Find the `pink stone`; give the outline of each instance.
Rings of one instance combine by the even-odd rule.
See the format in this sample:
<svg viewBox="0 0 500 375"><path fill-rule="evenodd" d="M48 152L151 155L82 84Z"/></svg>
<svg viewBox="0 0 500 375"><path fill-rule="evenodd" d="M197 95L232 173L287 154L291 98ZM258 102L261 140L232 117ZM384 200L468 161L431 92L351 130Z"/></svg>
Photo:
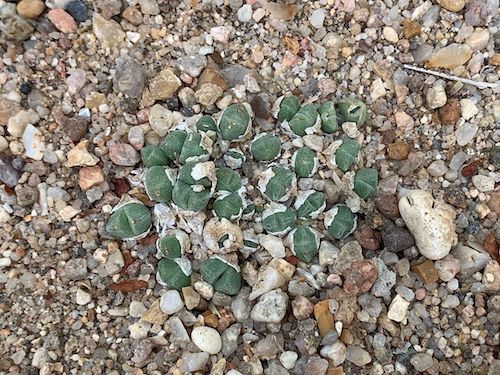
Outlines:
<svg viewBox="0 0 500 375"><path fill-rule="evenodd" d="M72 33L76 31L77 25L74 19L66 12L62 9L53 9L48 12L47 17L56 28L60 31L64 33Z"/></svg>
<svg viewBox="0 0 500 375"><path fill-rule="evenodd" d="M416 300L422 300L424 299L426 294L426 290L424 288L420 288L416 290L415 295Z"/></svg>

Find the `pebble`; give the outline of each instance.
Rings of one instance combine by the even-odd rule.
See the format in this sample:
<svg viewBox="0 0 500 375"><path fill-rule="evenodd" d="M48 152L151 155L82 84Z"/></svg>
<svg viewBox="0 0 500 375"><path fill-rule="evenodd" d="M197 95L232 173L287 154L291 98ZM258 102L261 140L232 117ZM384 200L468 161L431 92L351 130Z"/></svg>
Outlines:
<svg viewBox="0 0 500 375"><path fill-rule="evenodd" d="M278 237L271 235L259 235L259 244L274 258L283 258L286 256L285 247L282 239Z"/></svg>
<svg viewBox="0 0 500 375"><path fill-rule="evenodd" d="M489 176L479 175L474 175L476 176L472 176L472 182L473 184L479 191L484 192L489 192L495 189L495 180L493 177Z"/></svg>
<svg viewBox="0 0 500 375"><path fill-rule="evenodd" d="M36 19L42 14L45 9L45 5L43 1L39 0L22 0L17 4L16 8L19 15L26 18L32 19Z"/></svg>
<svg viewBox="0 0 500 375"><path fill-rule="evenodd" d="M434 199L431 194L422 190L413 190L399 200L399 209L402 217L408 229L415 239L416 244L420 254L432 260L441 259L448 255L451 249L457 242L457 236L454 222L456 214L452 206Z"/></svg>
<svg viewBox="0 0 500 375"><path fill-rule="evenodd" d="M389 307L387 315L389 319L398 322L402 322L406 317L410 303L401 296L397 294L392 301Z"/></svg>
<svg viewBox="0 0 500 375"><path fill-rule="evenodd" d="M139 154L131 145L123 143L113 144L109 149L109 156L112 162L117 165L124 166L133 166L139 162L140 158Z"/></svg>
<svg viewBox="0 0 500 375"><path fill-rule="evenodd" d="M439 109L438 113L440 119L443 124L448 125L455 125L459 119L461 114L460 102L456 99L449 99L445 105Z"/></svg>
<svg viewBox="0 0 500 375"><path fill-rule="evenodd" d="M163 100L172 98L174 94L182 85L181 80L174 74L172 70L167 68L159 72L151 81L149 85L150 94L153 99L158 100Z"/></svg>
<svg viewBox="0 0 500 375"><path fill-rule="evenodd" d="M498 262L494 260L488 262L484 270L482 282L487 290L493 292L500 292L500 266Z"/></svg>
<svg viewBox="0 0 500 375"><path fill-rule="evenodd" d="M80 169L79 174L79 185L82 190L87 190L104 182L104 175L102 169L98 166L93 166L91 167L85 167Z"/></svg>
<svg viewBox="0 0 500 375"><path fill-rule="evenodd" d="M309 21L314 28L318 29L322 27L325 19L326 17L326 13L325 9L321 8L320 9L316 9L312 12L310 18L309 16Z"/></svg>
<svg viewBox="0 0 500 375"><path fill-rule="evenodd" d="M346 358L347 352L347 347L340 340L331 345L325 345L320 351L321 356L331 361L331 364L335 367L339 366L343 364Z"/></svg>
<svg viewBox="0 0 500 375"><path fill-rule="evenodd" d="M223 95L223 91L218 85L211 83L204 83L195 93L194 95L196 102L201 104L205 106L210 106L216 103L217 100Z"/></svg>
<svg viewBox="0 0 500 375"><path fill-rule="evenodd" d="M71 15L75 21L80 22L84 22L88 19L87 8L87 7L82 1L78 0L73 0L68 3L65 9L67 13Z"/></svg>
<svg viewBox="0 0 500 375"><path fill-rule="evenodd" d="M410 361L413 366L417 372L422 372L427 370L431 368L433 364L433 360L431 355L427 353L417 353L412 357Z"/></svg>
<svg viewBox="0 0 500 375"><path fill-rule="evenodd" d="M447 102L447 98L445 90L442 85L438 85L437 84L428 89L426 96L426 100L427 104L430 109L435 109L443 107L446 103Z"/></svg>
<svg viewBox="0 0 500 375"><path fill-rule="evenodd" d="M304 320L308 318L313 313L314 307L312 303L306 297L298 295L291 303L293 315L299 320Z"/></svg>
<svg viewBox="0 0 500 375"><path fill-rule="evenodd" d="M137 318L141 317L145 312L147 310L143 303L139 301L131 301L130 305L129 306L129 313L131 317Z"/></svg>
<svg viewBox="0 0 500 375"><path fill-rule="evenodd" d="M427 170L430 175L434 177L439 177L445 175L448 169L444 161L442 160L435 160L437 161L433 161L428 167Z"/></svg>
<svg viewBox="0 0 500 375"><path fill-rule="evenodd" d="M389 293L396 283L396 273L389 269L381 258L372 258L373 261L376 267L378 276L376 280L371 289L372 294L377 297L381 297L385 296Z"/></svg>
<svg viewBox="0 0 500 375"><path fill-rule="evenodd" d="M474 116L478 114L479 110L473 101L467 98L460 100L461 116L467 121L474 117Z"/></svg>
<svg viewBox="0 0 500 375"><path fill-rule="evenodd" d="M486 1L482 0L473 0L468 2L468 5L464 17L465 23L470 26L477 26L484 25L488 14L487 6L486 5ZM494 9L498 8L498 4L494 4L497 6Z"/></svg>
<svg viewBox="0 0 500 375"><path fill-rule="evenodd" d="M253 15L252 6L249 4L244 4L237 12L237 17L240 22L246 23L251 21L252 19L252 13Z"/></svg>
<svg viewBox="0 0 500 375"><path fill-rule="evenodd" d="M383 82L382 79L378 78L372 82L370 90L370 94L372 101L375 101L380 98L385 96L386 92L386 90Z"/></svg>
<svg viewBox="0 0 500 375"><path fill-rule="evenodd" d="M131 358L132 362L140 367L144 366L149 356L153 349L154 345L152 341L148 339L141 339L134 341L131 348L133 353L133 357Z"/></svg>
<svg viewBox="0 0 500 375"><path fill-rule="evenodd" d="M15 137L21 137L23 134L28 124L35 125L40 119L38 113L31 109L23 110L10 117L7 122L7 129L10 134Z"/></svg>
<svg viewBox="0 0 500 375"><path fill-rule="evenodd" d="M64 267L64 272L65 276L71 280L83 280L87 275L87 262L85 258L72 258L74 259L69 259L66 263Z"/></svg>
<svg viewBox="0 0 500 375"><path fill-rule="evenodd" d="M76 303L79 305L86 305L91 302L92 298L90 294L86 292L79 288L76 292Z"/></svg>
<svg viewBox="0 0 500 375"><path fill-rule="evenodd" d="M182 364L180 370L186 373L192 373L198 371L203 371L205 368L208 362L210 354L206 352L194 353L184 352L182 355Z"/></svg>
<svg viewBox="0 0 500 375"><path fill-rule="evenodd" d="M442 281L447 282L453 279L460 270L460 261L450 254L444 258L435 262L434 266L438 271L439 277Z"/></svg>
<svg viewBox="0 0 500 375"><path fill-rule="evenodd" d="M194 78L200 76L200 75L207 65L208 60L206 56L200 55L189 55L181 58L176 61L174 65L182 72L183 72Z"/></svg>
<svg viewBox="0 0 500 375"><path fill-rule="evenodd" d="M457 144L460 146L464 146L468 144L474 139L479 128L476 124L466 123L462 125L457 127L456 131L455 132L455 136L457 140Z"/></svg>
<svg viewBox="0 0 500 375"><path fill-rule="evenodd" d="M430 68L448 68L452 69L460 66L464 64L469 61L472 55L472 49L466 44L462 44L452 43L447 46L440 49L432 54L431 58L428 60L427 65Z"/></svg>
<svg viewBox="0 0 500 375"><path fill-rule="evenodd" d="M284 368L290 370L294 368L298 358L298 354L296 352L292 351L285 351L280 355L279 359Z"/></svg>
<svg viewBox="0 0 500 375"><path fill-rule="evenodd" d="M357 295L369 291L377 278L378 273L376 268L372 261L368 260L357 260L352 262L349 269L344 272L345 279L344 280L344 290L348 293L352 295Z"/></svg>
<svg viewBox="0 0 500 375"><path fill-rule="evenodd" d="M142 65L138 63L135 59L127 56L119 58L116 66L116 71L113 80L113 89L118 92L120 92L132 98L136 98L140 97L144 89L145 81L142 71Z"/></svg>
<svg viewBox="0 0 500 375"><path fill-rule="evenodd" d="M201 350L210 354L216 354L221 351L222 347L222 342L220 334L215 329L208 327L204 326L194 327L191 334L191 338L194 344Z"/></svg>
<svg viewBox="0 0 500 375"><path fill-rule="evenodd" d="M440 6L449 11L454 12L460 12L465 6L465 0L438 0L437 2Z"/></svg>
<svg viewBox="0 0 500 375"><path fill-rule="evenodd" d="M119 23L112 19L107 19L102 16L98 13L94 13L92 20L93 31L100 43L102 48L111 48L118 47L125 38L125 34Z"/></svg>
<svg viewBox="0 0 500 375"><path fill-rule="evenodd" d="M371 357L369 353L361 347L353 345L348 345L347 348L346 356L346 360L353 363L354 364L359 367L363 367L372 361Z"/></svg>
<svg viewBox="0 0 500 375"><path fill-rule="evenodd" d="M42 160L46 146L41 132L31 124L28 124L26 127L22 136L22 140L25 150L25 154L26 156L35 160Z"/></svg>
<svg viewBox="0 0 500 375"><path fill-rule="evenodd" d="M382 239L386 249L392 252L401 252L411 247L415 244L415 239L409 231L404 228L399 227L395 226L392 226L382 231Z"/></svg>
<svg viewBox="0 0 500 375"><path fill-rule="evenodd" d="M460 301L458 297L454 295L449 295L445 297L445 298L441 303L441 307L444 308L454 308L459 306L460 305Z"/></svg>
<svg viewBox="0 0 500 375"><path fill-rule="evenodd" d="M399 38L397 32L391 27L389 26L387 26L383 28L383 35L385 39L391 43L396 44L399 40Z"/></svg>
<svg viewBox="0 0 500 375"><path fill-rule="evenodd" d="M6 154L0 151L0 182L1 182L11 188L17 185L20 176L19 173L12 163L12 158Z"/></svg>
<svg viewBox="0 0 500 375"><path fill-rule="evenodd" d="M48 12L47 17L56 28L60 31L64 33L74 33L77 29L77 25L74 19L67 12L62 9L53 9Z"/></svg>
<svg viewBox="0 0 500 375"><path fill-rule="evenodd" d="M183 302L179 292L176 290L170 290L161 295L160 302L160 308L162 312L168 315L172 315L181 310L184 306L184 302Z"/></svg>
<svg viewBox="0 0 500 375"><path fill-rule="evenodd" d="M285 316L288 304L288 295L279 289L277 289L268 292L262 295L252 309L250 315L251 319L258 322L275 323L280 323Z"/></svg>
<svg viewBox="0 0 500 375"><path fill-rule="evenodd" d="M466 40L466 44L470 47L472 51L480 51L486 48L488 44L490 36L490 33L485 29L477 28Z"/></svg>

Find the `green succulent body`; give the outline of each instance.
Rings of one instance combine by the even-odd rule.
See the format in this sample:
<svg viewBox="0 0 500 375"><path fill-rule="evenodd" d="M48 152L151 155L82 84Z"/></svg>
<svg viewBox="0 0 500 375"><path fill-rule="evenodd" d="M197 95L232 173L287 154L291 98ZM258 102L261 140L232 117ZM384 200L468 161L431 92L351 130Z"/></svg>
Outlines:
<svg viewBox="0 0 500 375"><path fill-rule="evenodd" d="M174 180L170 171L166 169L162 166L152 166L145 171L144 180L144 184L147 195L148 194L149 198L158 202L167 202L171 200L172 196L172 192Z"/></svg>
<svg viewBox="0 0 500 375"><path fill-rule="evenodd" d="M270 234L279 235L283 234L294 228L297 217L295 212L287 206L280 204L273 204L263 212L262 217L262 221L264 229Z"/></svg>
<svg viewBox="0 0 500 375"><path fill-rule="evenodd" d="M236 193L227 192L223 192L214 202L213 207L214 214L219 217L228 219L229 220L235 220L240 218L242 214L243 208L243 202L240 196Z"/></svg>
<svg viewBox="0 0 500 375"><path fill-rule="evenodd" d="M316 127L318 120L318 106L315 104L307 104L300 108L299 110L288 123L288 125L292 132L299 136L303 136L307 134L311 134L316 131Z"/></svg>
<svg viewBox="0 0 500 375"><path fill-rule="evenodd" d="M258 136L255 139L251 144L250 149L251 153L253 157L256 161L272 161L279 155L281 147L281 143L280 139L276 136L269 134L263 133Z"/></svg>
<svg viewBox="0 0 500 375"><path fill-rule="evenodd" d="M356 172L354 179L354 190L361 198L365 199L371 196L375 193L378 182L378 172L374 169L364 168Z"/></svg>
<svg viewBox="0 0 500 375"><path fill-rule="evenodd" d="M295 177L292 171L287 168L275 166L264 172L264 176L259 181L258 186L261 192L269 199L276 202L283 201L288 199L288 194L294 183Z"/></svg>
<svg viewBox="0 0 500 375"><path fill-rule="evenodd" d="M318 253L319 247L320 237L318 232L309 227L304 225L300 225L291 231L288 236L288 241L290 248L295 255L301 260L308 263L311 262L314 257Z"/></svg>
<svg viewBox="0 0 500 375"><path fill-rule="evenodd" d="M174 259L164 258L158 262L157 277L158 282L165 286L181 291L183 287L189 286L191 283L191 270L190 265L188 260L183 258L178 258Z"/></svg>
<svg viewBox="0 0 500 375"><path fill-rule="evenodd" d="M216 187L216 191L236 192L240 190L242 186L241 178L239 174L233 170L224 166L223 168L219 168L216 172L217 182Z"/></svg>
<svg viewBox="0 0 500 375"><path fill-rule="evenodd" d="M217 132L217 126L214 120L211 116L207 115L204 115L197 121L196 126L197 130L201 132L204 132L208 134L213 138L216 136Z"/></svg>
<svg viewBox="0 0 500 375"><path fill-rule="evenodd" d="M336 239L340 239L344 238L353 233L357 226L357 219L355 214L344 204L338 204L326 213L324 221L325 227L331 236Z"/></svg>
<svg viewBox="0 0 500 375"><path fill-rule="evenodd" d="M313 176L316 172L318 163L317 158L315 152L310 149L306 147L302 147L295 152L292 157L292 165L297 176L304 178L308 178Z"/></svg>
<svg viewBox="0 0 500 375"><path fill-rule="evenodd" d="M151 212L144 204L136 202L127 202L120 206L117 206L108 221L106 226L106 230L110 235L124 239L134 239L148 232L151 226Z"/></svg>
<svg viewBox="0 0 500 375"><path fill-rule="evenodd" d="M298 98L294 96L287 96L283 97L279 103L279 107L277 117L278 121L282 122L285 121L290 121L299 110L300 108L300 103Z"/></svg>
<svg viewBox="0 0 500 375"><path fill-rule="evenodd" d="M142 161L146 167L159 166L166 166L170 164L170 160L160 146L155 146L149 145L142 148L140 152Z"/></svg>
<svg viewBox="0 0 500 375"><path fill-rule="evenodd" d="M325 198L324 193L313 190L308 190L299 192L296 199L294 204L294 208L296 209L298 218L303 219L316 219L319 215L326 207L326 202Z"/></svg>
<svg viewBox="0 0 500 375"><path fill-rule="evenodd" d="M212 185L213 183L208 176L213 172L214 167L212 162L199 163L193 162L189 162L180 168L178 178L172 190L172 200L175 205L185 210L198 212L204 209L207 205L212 195Z"/></svg>
<svg viewBox="0 0 500 375"><path fill-rule="evenodd" d="M336 106L337 108L339 120L340 123L348 122L352 122L356 123L358 127L363 126L367 119L367 108L365 104L361 101L352 97L348 97L338 101Z"/></svg>
<svg viewBox="0 0 500 375"><path fill-rule="evenodd" d="M216 291L229 295L233 295L237 294L241 287L241 276L239 270L235 267L217 256L213 256L202 263L200 267L200 272L202 279L213 286Z"/></svg>
<svg viewBox="0 0 500 375"><path fill-rule="evenodd" d="M173 161L177 161L181 153L183 145L188 135L187 131L181 130L173 130L168 133L161 143L160 146L163 151L166 155L168 159Z"/></svg>
<svg viewBox="0 0 500 375"><path fill-rule="evenodd" d="M320 114L321 124L321 129L326 133L331 133L335 132L338 128L338 124L336 112L334 102L328 101L319 106L318 113Z"/></svg>
<svg viewBox="0 0 500 375"><path fill-rule="evenodd" d="M340 147L336 150L334 158L334 162L338 167L338 168L344 172L346 172L358 159L360 147L358 143L354 140L347 138L342 139Z"/></svg>
<svg viewBox="0 0 500 375"><path fill-rule="evenodd" d="M179 258L183 255L185 251L189 249L190 245L189 237L186 233L181 230L174 230L173 232L165 236L159 238L156 243L157 252L159 257L172 258Z"/></svg>
<svg viewBox="0 0 500 375"><path fill-rule="evenodd" d="M245 105L241 104L232 104L225 110L219 120L218 127L220 134L222 139L228 141L233 141L237 140L241 138L246 134L248 129L250 125L251 118L249 113Z"/></svg>

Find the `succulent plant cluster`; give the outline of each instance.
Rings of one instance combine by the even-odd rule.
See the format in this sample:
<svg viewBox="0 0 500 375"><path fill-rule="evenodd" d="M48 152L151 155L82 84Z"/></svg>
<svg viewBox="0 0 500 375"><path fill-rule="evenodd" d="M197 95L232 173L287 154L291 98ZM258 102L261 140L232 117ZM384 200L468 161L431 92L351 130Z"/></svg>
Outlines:
<svg viewBox="0 0 500 375"><path fill-rule="evenodd" d="M238 259L246 258L260 248L259 237L253 228L254 223L260 222L265 233L283 238L287 246L296 257L307 264L318 254L321 238L325 236L339 240L353 233L357 225L357 215L344 203L335 204L327 210L327 201L324 193L313 189L303 190L298 189L298 179L313 178L322 167L348 172L359 160L360 146L356 140L339 135L342 124L353 123L358 127L363 126L367 118L367 107L358 99L348 98L335 102L301 104L296 96L283 96L275 104L272 112L278 123L273 131L256 132L252 125L253 112L249 104L232 104L215 118L207 115L186 120L170 130L159 144L145 146L141 151L143 166L141 177L149 202L142 202L129 196L114 208L106 227L108 234L127 240L137 240L147 235L155 222L159 237L156 243L158 262L157 279L162 285L179 290L190 285L193 263L203 281L212 285L213 289L228 295L235 295L241 287L241 277ZM196 229L204 240L195 245L202 248L204 255L200 261L192 262L188 255L193 251L189 230L178 229L176 219L165 225L161 212L171 212L187 220L203 213ZM374 194L378 180L377 170L364 168L352 173L348 195L355 193L362 200ZM332 141L323 154L305 146L302 137L329 134ZM324 222L324 230L320 230L319 219ZM243 171L250 166L251 173Z"/></svg>

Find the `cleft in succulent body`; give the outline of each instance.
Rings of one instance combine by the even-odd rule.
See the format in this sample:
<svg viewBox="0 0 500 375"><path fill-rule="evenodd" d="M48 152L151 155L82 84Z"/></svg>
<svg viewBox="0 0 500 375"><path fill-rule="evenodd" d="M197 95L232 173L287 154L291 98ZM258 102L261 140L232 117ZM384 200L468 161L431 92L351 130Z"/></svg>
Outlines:
<svg viewBox="0 0 500 375"><path fill-rule="evenodd" d="M239 268L218 256L213 256L201 263L200 272L202 279L213 286L216 291L229 295L233 295L237 294L241 287L241 276Z"/></svg>
<svg viewBox="0 0 500 375"><path fill-rule="evenodd" d="M324 221L325 227L331 236L336 239L340 239L344 238L348 236L354 232L357 226L357 219L355 214L344 204L338 204L324 214Z"/></svg>

